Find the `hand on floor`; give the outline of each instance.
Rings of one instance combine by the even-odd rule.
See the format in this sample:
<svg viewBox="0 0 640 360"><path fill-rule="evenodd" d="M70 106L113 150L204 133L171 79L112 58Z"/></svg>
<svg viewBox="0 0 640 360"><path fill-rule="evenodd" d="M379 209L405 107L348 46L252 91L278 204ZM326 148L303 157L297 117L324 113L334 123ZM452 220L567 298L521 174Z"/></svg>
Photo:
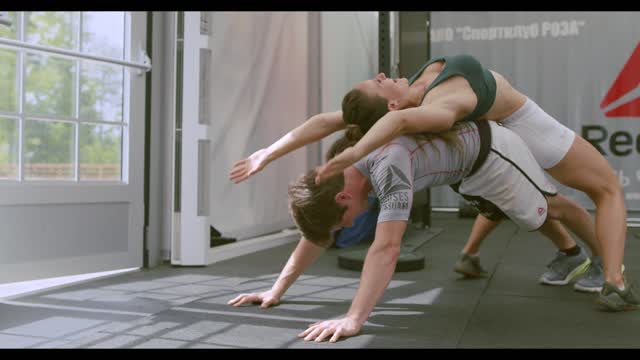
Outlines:
<svg viewBox="0 0 640 360"><path fill-rule="evenodd" d="M261 308L267 308L271 306L279 304L280 300L280 297L274 295L272 291L269 290L264 292L259 293L241 294L236 297L228 302L228 304L237 307L244 304L253 303L257 303L261 304Z"/></svg>
<svg viewBox="0 0 640 360"><path fill-rule="evenodd" d="M330 342L336 342L341 337L353 336L359 333L362 325L353 319L345 317L341 319L323 321L313 324L305 331L299 334L298 337L304 337L305 341L315 340L317 342L321 342L331 335Z"/></svg>

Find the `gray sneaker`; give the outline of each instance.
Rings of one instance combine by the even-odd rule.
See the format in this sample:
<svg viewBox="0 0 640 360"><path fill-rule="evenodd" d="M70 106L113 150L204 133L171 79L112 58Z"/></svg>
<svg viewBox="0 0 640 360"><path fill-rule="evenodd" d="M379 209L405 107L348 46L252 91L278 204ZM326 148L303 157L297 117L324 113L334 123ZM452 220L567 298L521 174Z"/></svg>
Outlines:
<svg viewBox="0 0 640 360"><path fill-rule="evenodd" d="M556 251L556 256L547 266L548 270L540 277L539 282L544 284L553 285L566 285L575 278L585 272L589 268L590 260L585 251L581 247L580 254L573 256L568 256L560 251Z"/></svg>
<svg viewBox="0 0 640 360"><path fill-rule="evenodd" d="M605 281L604 274L602 266L602 258L599 256L593 256L591 259L591 263L587 270L581 278L574 284L574 289L578 291L591 292L600 292L602 288Z"/></svg>
<svg viewBox="0 0 640 360"><path fill-rule="evenodd" d="M611 283L605 282L602 290L596 299L596 303L605 309L611 311L619 311L640 309L640 296L634 284L629 284L625 275L623 275L625 290L621 290Z"/></svg>
<svg viewBox="0 0 640 360"><path fill-rule="evenodd" d="M474 278L487 277L488 273L480 264L479 256L470 255L461 253L454 267L454 271L458 273L462 274L466 277Z"/></svg>

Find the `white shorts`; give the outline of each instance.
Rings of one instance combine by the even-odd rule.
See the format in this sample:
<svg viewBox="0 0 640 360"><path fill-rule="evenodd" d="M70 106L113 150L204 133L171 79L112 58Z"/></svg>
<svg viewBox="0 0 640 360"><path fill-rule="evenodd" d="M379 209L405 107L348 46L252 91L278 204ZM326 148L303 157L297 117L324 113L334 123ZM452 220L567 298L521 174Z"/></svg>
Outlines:
<svg viewBox="0 0 640 360"><path fill-rule="evenodd" d="M528 146L536 160L543 169L548 169L554 166L563 159L569 150L575 138L575 132L568 128L548 114L533 101L527 97L526 103L518 110L500 122L505 127L513 131L520 136Z"/></svg>
<svg viewBox="0 0 640 360"><path fill-rule="evenodd" d="M547 219L548 207L545 195L552 196L557 194L556 188L549 180L522 139L513 132L493 121L488 121L491 129L491 148L483 165L472 175L463 179L459 187L459 193L468 196L492 203L517 225L529 231L536 231Z"/></svg>

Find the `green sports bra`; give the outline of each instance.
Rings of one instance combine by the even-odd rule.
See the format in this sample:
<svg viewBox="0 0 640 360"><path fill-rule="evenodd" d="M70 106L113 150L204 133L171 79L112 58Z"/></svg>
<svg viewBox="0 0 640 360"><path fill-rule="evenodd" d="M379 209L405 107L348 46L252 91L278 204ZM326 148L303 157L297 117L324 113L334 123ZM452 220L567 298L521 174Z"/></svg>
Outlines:
<svg viewBox="0 0 640 360"><path fill-rule="evenodd" d="M446 65L442 72L438 75L425 91L423 98L432 89L439 84L453 76L463 76L469 83L477 98L477 104L474 110L462 120L474 120L485 114L493 104L496 96L496 82L490 71L482 66L475 58L469 55L463 54L464 55L448 56L436 58L429 61L416 73L409 79L409 85L413 84L420 76L426 67L435 62L444 61Z"/></svg>

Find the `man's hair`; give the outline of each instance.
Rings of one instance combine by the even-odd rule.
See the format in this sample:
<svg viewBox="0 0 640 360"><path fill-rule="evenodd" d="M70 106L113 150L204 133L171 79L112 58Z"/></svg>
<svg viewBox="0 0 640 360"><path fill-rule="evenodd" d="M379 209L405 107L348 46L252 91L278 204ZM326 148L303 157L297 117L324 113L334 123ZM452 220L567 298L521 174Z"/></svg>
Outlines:
<svg viewBox="0 0 640 360"><path fill-rule="evenodd" d="M343 120L347 125L347 136L349 139L357 142L374 124L388 112L388 101L384 97L376 95L370 96L363 91L358 89L353 89L344 96L342 103ZM460 152L462 151L460 142L457 132L455 128L438 133L431 133L427 132L418 134L407 134L419 142L430 141L436 138L442 139L448 145Z"/></svg>
<svg viewBox="0 0 640 360"><path fill-rule="evenodd" d="M303 175L294 183L290 185L288 190L289 200L289 210L300 231L306 239L319 246L327 248L332 244L331 229L340 222L347 208L338 204L335 200L336 194L343 190L345 181L342 173L332 177L320 184L316 184L315 179L317 173L315 169Z"/></svg>

